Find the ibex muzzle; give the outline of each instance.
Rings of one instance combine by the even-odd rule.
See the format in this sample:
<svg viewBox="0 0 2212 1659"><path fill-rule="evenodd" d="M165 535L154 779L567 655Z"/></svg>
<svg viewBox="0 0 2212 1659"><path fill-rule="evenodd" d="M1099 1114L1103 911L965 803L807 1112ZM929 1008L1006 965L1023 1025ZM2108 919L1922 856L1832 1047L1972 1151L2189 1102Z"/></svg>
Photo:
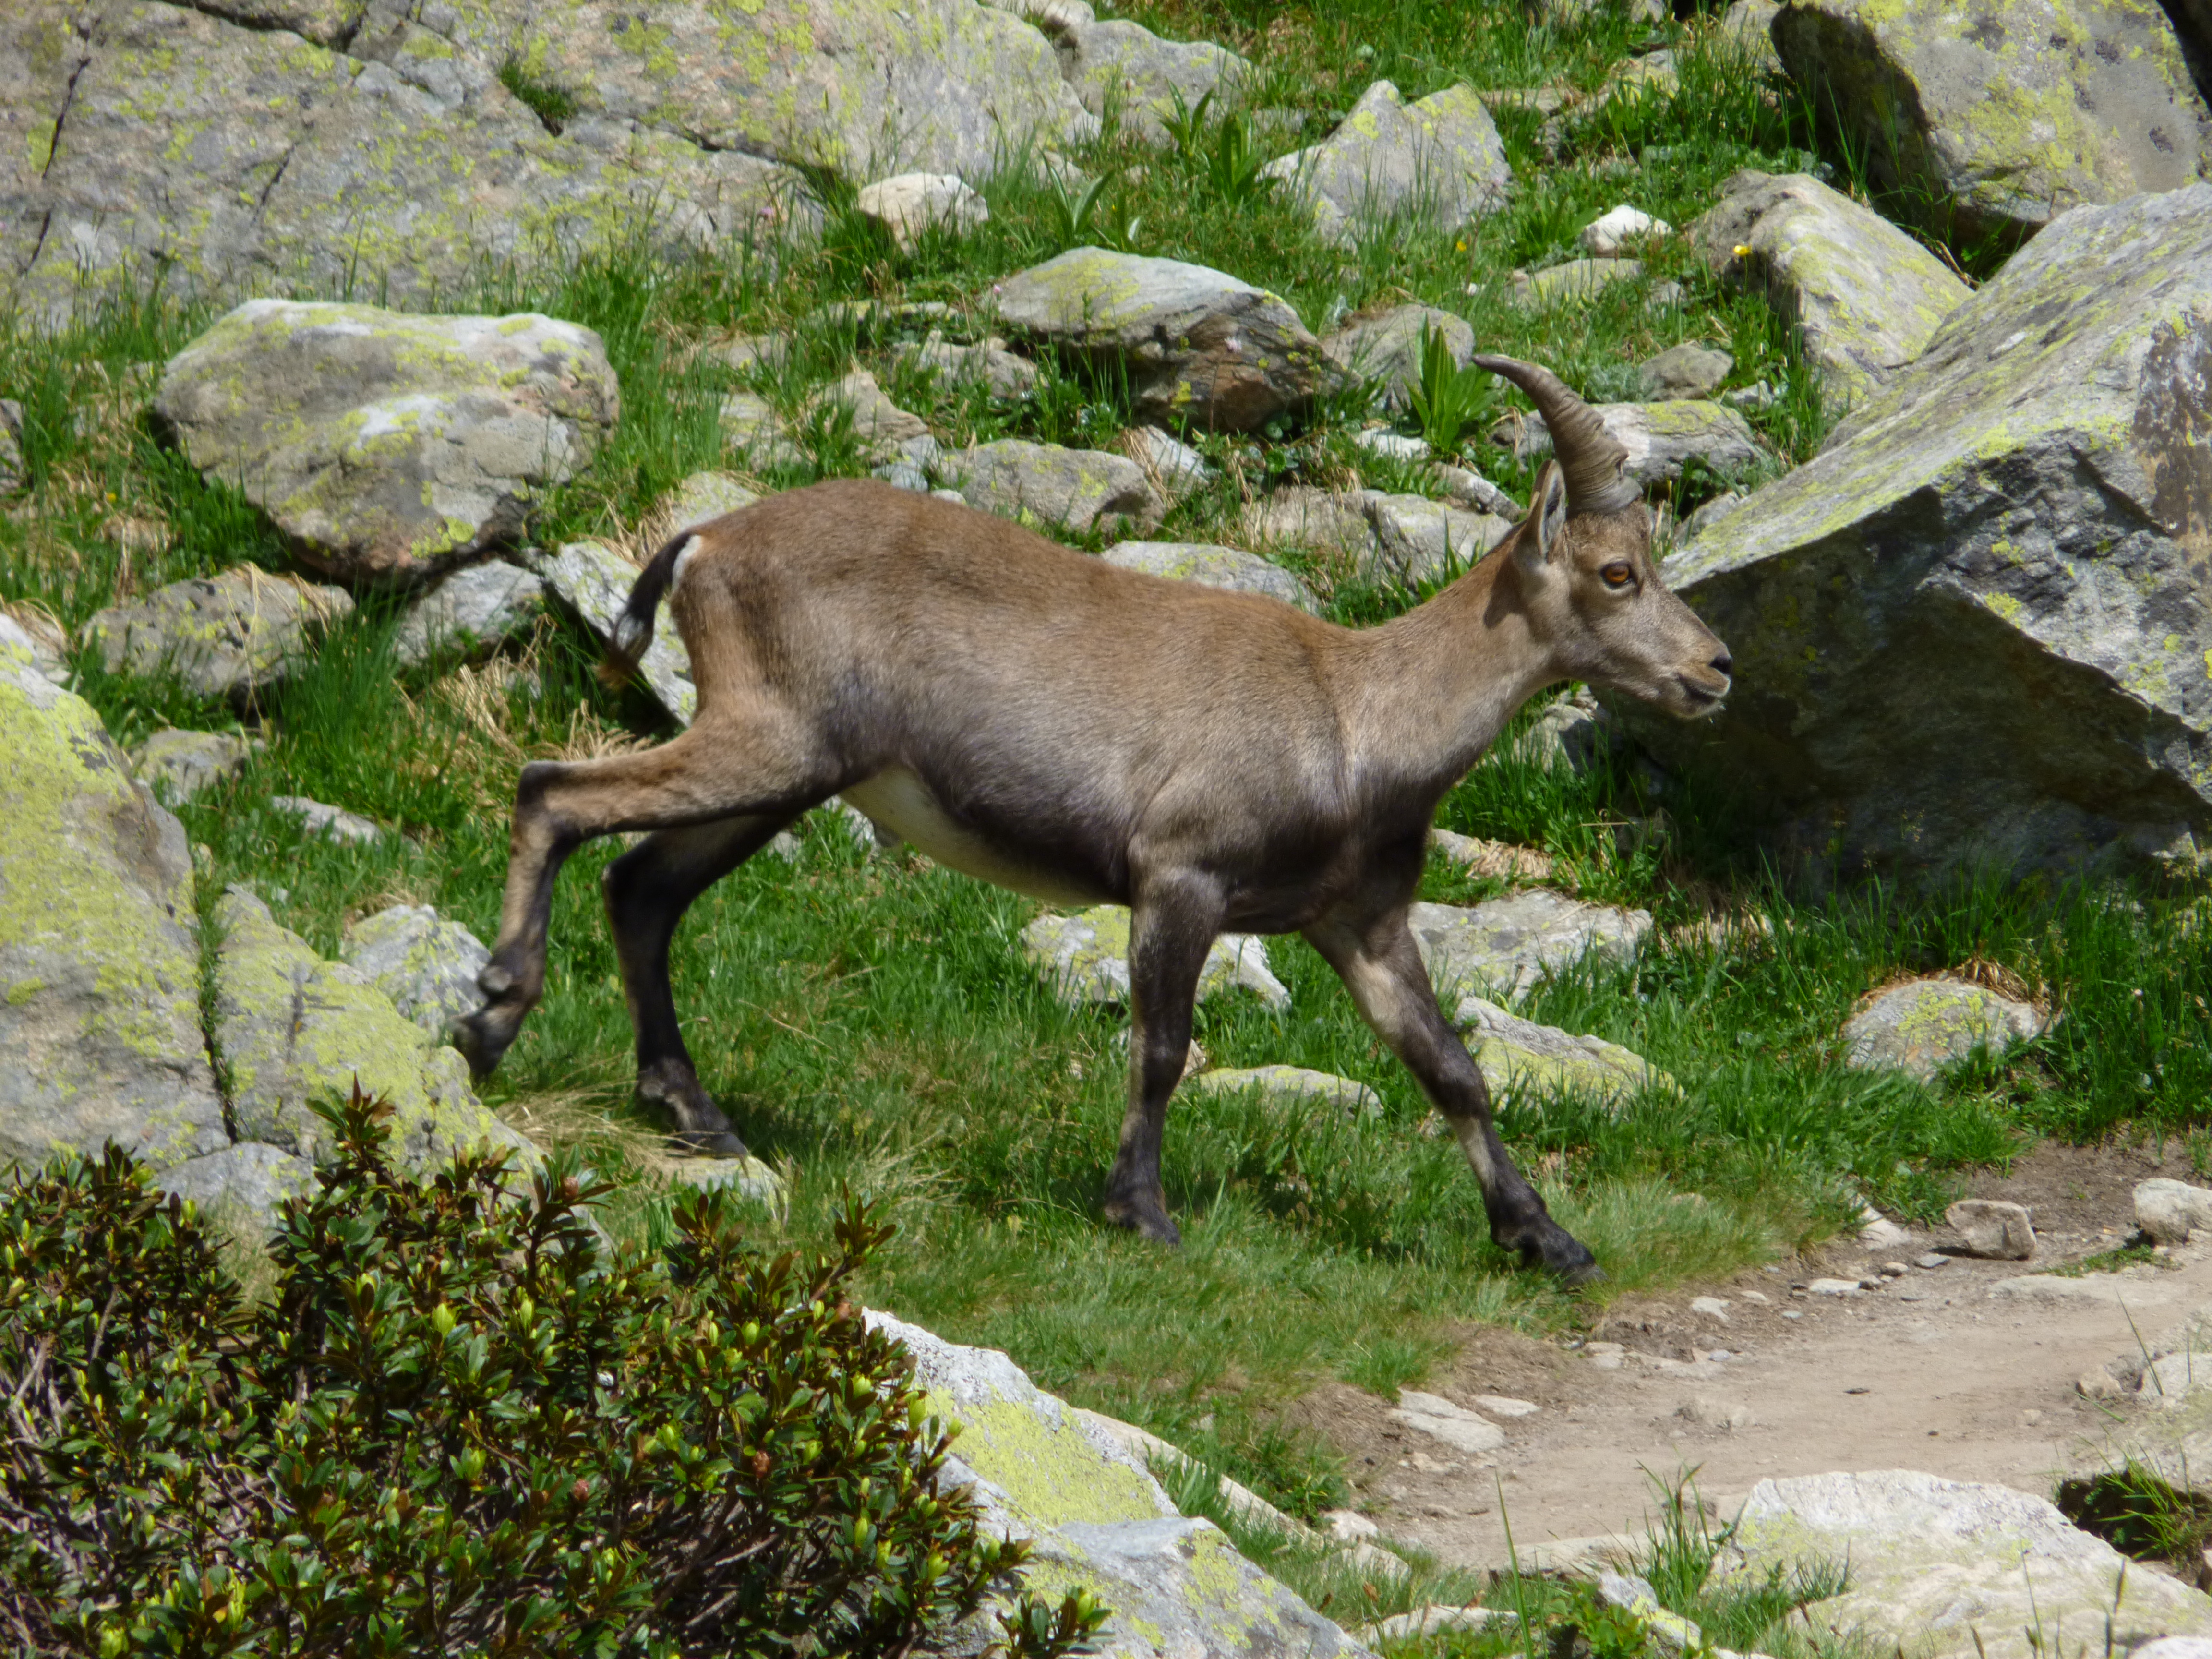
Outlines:
<svg viewBox="0 0 2212 1659"><path fill-rule="evenodd" d="M1184 1067L1200 969L1220 932L1301 933L1337 970L1360 1009L1453 1127L1481 1185L1493 1239L1573 1281L1597 1273L1590 1254L1553 1221L1497 1139L1484 1079L1441 1012L1407 924L1436 806L1532 692L1569 678L1626 691L1688 717L1712 712L1730 685L1726 649L1663 585L1650 554L1649 512L1620 473L1625 454L1585 405L1546 370L1504 359L1480 359L1528 391L1547 418L1559 459L1541 471L1530 516L1474 569L1425 605L1379 628L1351 631L1269 599L1128 573L973 510L869 482L834 482L775 496L678 536L641 574L617 635L617 659L641 652L664 590L690 654L698 695L694 726L657 750L580 763L532 763L520 776L501 934L460 1039L480 1074L495 1066L543 989L550 889L562 860L584 840L620 830L651 832L607 869L604 892L636 1035L639 1095L672 1113L678 1139L695 1151L738 1155L744 1146L699 1081L680 1034L666 971L670 940L687 906L803 811L840 793L940 864L1056 902L1128 905L1133 1026L1126 1121L1103 1199L1107 1216L1154 1239L1176 1241L1158 1172L1166 1105Z"/></svg>

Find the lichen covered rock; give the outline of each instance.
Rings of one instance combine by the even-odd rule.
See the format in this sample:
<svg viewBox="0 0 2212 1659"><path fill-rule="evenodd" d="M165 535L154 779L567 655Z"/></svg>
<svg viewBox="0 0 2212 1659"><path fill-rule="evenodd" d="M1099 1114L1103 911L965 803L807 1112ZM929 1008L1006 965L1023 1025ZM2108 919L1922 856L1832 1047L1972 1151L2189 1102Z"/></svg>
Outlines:
<svg viewBox="0 0 2212 1659"><path fill-rule="evenodd" d="M1843 1028L1848 1064L1862 1068L1898 1068L1927 1080L1981 1048L2000 1053L2014 1042L2029 1040L2041 1033L2045 1019L2033 1006L1972 982L1940 976L1896 984L1872 998Z"/></svg>
<svg viewBox="0 0 2212 1659"><path fill-rule="evenodd" d="M1493 1096L1519 1098L1534 1105L1553 1092L1571 1091L1619 1109L1642 1089L1673 1086L1673 1079L1630 1049L1594 1036L1577 1034L1519 1018L1483 997L1470 995L1459 1000L1454 1018Z"/></svg>
<svg viewBox="0 0 2212 1659"><path fill-rule="evenodd" d="M353 611L353 600L343 590L276 575L246 564L208 578L191 578L167 585L137 600L104 609L87 621L82 636L100 650L108 672L172 678L191 696L243 702L287 677L308 656L318 633Z"/></svg>
<svg viewBox="0 0 2212 1659"><path fill-rule="evenodd" d="M1473 327L1463 319L1437 307L1404 303L1366 316L1355 316L1322 342L1322 351L1346 373L1379 384L1385 405L1395 410L1408 409L1420 381L1424 334L1442 337L1455 368L1465 368L1476 346Z"/></svg>
<svg viewBox="0 0 2212 1659"><path fill-rule="evenodd" d="M1151 1659L1165 1653L1200 1659L1329 1659L1367 1653L1344 1632L1242 1557L1210 1521L1182 1518L1139 1457L1088 1416L1041 1390L1001 1352L956 1346L885 1314L870 1311L867 1322L905 1344L931 1411L961 1428L942 1480L979 1501L991 1531L1032 1541L1025 1588L1050 1600L1086 1588L1114 1613L1094 1649L1106 1659ZM973 1651L963 1631L947 1644L957 1651ZM980 1615L970 1628L984 1640L988 1620Z"/></svg>
<svg viewBox="0 0 2212 1659"><path fill-rule="evenodd" d="M1099 906L1073 916L1040 915L1022 931L1024 954L1064 1000L1073 1004L1097 1003L1127 1006L1131 997L1127 961L1130 932L1130 912L1119 906ZM1223 934L1210 947L1199 981L1198 1000L1241 986L1258 995L1267 1006L1287 1008L1290 994L1269 968L1263 940L1250 935Z"/></svg>
<svg viewBox="0 0 2212 1659"><path fill-rule="evenodd" d="M1321 235L1346 246L1390 231L1397 222L1410 216L1451 230L1502 204L1511 174L1494 121L1479 97L1464 83L1451 86L1408 106L1394 83L1379 80L1369 87L1333 134L1321 143L1280 158L1262 169L1310 207Z"/></svg>
<svg viewBox="0 0 2212 1659"><path fill-rule="evenodd" d="M640 574L638 568L601 542L587 540L564 544L551 555L541 555L536 568L555 597L605 642L609 641ZM680 725L689 725L697 705L688 653L670 616L665 598L656 614L655 634L639 662L639 678L664 710Z"/></svg>
<svg viewBox="0 0 2212 1659"><path fill-rule="evenodd" d="M1492 514L1468 510L1420 496L1365 489L1340 495L1305 485L1276 490L1252 504L1245 516L1246 534L1262 545L1304 547L1335 556L1352 574L1369 581L1409 585L1437 580L1473 566L1511 531L1511 523Z"/></svg>
<svg viewBox="0 0 2212 1659"><path fill-rule="evenodd" d="M1875 868L1910 879L1954 868L2072 871L2096 862L2192 862L2212 834L2212 610L2205 572L2212 523L2203 434L2212 426L2212 185L2070 211L2047 227L1942 325L1922 356L1869 398L1811 462L1760 489L1668 558L1668 581L1730 646L1738 690L1715 720L1689 726L1617 700L1620 716L1670 770L1693 772L1763 811L1772 846L1810 880Z"/></svg>
<svg viewBox="0 0 2212 1659"><path fill-rule="evenodd" d="M1263 594L1310 611L1316 608L1313 596L1292 573L1256 555L1235 548L1212 544L1133 541L1117 544L1101 555L1105 562L1126 569L1239 592Z"/></svg>
<svg viewBox="0 0 2212 1659"><path fill-rule="evenodd" d="M412 581L519 538L530 502L586 462L617 419L616 379L596 333L539 315L425 317L356 306L257 300L239 307L168 362L154 406L192 464L212 478L237 483L316 567L354 580Z"/></svg>
<svg viewBox="0 0 2212 1659"><path fill-rule="evenodd" d="M509 640L526 633L544 613L544 586L540 579L529 572L502 562L487 562L455 570L412 602L393 636L392 650L396 662L412 666L440 656L475 657L489 653Z"/></svg>
<svg viewBox="0 0 2212 1659"><path fill-rule="evenodd" d="M1841 402L1858 403L1896 369L1920 356L1937 327L1970 292L1964 283L1922 245L1873 211L1806 173L1777 177L1748 169L1729 179L1719 203L1691 226L1691 234L1707 264L1718 273L1759 284L1801 333L1806 358L1820 370L1828 394Z"/></svg>
<svg viewBox="0 0 2212 1659"><path fill-rule="evenodd" d="M325 1125L307 1109L309 1101L347 1097L354 1085L389 1099L395 1111L395 1147L407 1168L427 1170L463 1148L485 1140L535 1161L530 1145L482 1106L470 1089L465 1064L456 1050L435 1044L356 969L321 959L303 939L276 922L265 905L245 889L233 888L216 903L216 923L221 933L212 1036L228 1078L232 1122L240 1140L260 1142L311 1160L325 1138Z"/></svg>
<svg viewBox="0 0 2212 1659"><path fill-rule="evenodd" d="M1164 514L1164 506L1135 462L1110 453L1005 439L940 456L937 469L969 506L1049 529L1081 532L1152 527Z"/></svg>
<svg viewBox="0 0 2212 1659"><path fill-rule="evenodd" d="M1843 1595L1808 1605L1802 1615L1808 1628L1826 1638L1857 1633L1867 1646L1886 1652L1897 1646L1929 1659L2036 1659L2063 1630L2094 1631L2100 1648L2109 1626L2113 1650L2133 1650L2154 1635L2212 1635L2212 1601L2169 1577L2140 1570L2103 1540L2072 1526L2051 1502L2002 1486L1954 1481L1911 1471L1892 1470L1761 1480L1746 1499L1716 1567L1716 1587L1765 1582L1769 1573L1819 1563L1850 1562L1850 1584Z"/></svg>
<svg viewBox="0 0 2212 1659"><path fill-rule="evenodd" d="M0 1159L41 1160L56 1149L95 1150L112 1139L161 1170L228 1144L200 1020L199 957L189 854L181 826L138 786L93 708L37 672L29 640L11 619L0 614Z"/></svg>
<svg viewBox="0 0 2212 1659"><path fill-rule="evenodd" d="M1651 403L1607 404L1592 405L1607 431L1628 452L1623 471L1632 481L1647 489L1675 482L1692 459L1717 471L1739 470L1754 464L1763 453L1746 418L1735 409L1711 401L1682 398ZM1550 455L1552 441L1541 415L1530 412L1516 416L1501 434L1524 461Z"/></svg>
<svg viewBox="0 0 2212 1659"><path fill-rule="evenodd" d="M347 926L341 945L341 959L384 994L397 1011L437 1042L443 1042L453 1022L480 1007L483 1000L476 976L489 960L489 951L467 928L426 906L394 905Z"/></svg>
<svg viewBox="0 0 2212 1659"><path fill-rule="evenodd" d="M1126 374L1138 421L1187 421L1218 428L1247 431L1306 405L1321 387L1328 368L1318 344L1285 300L1212 268L1087 247L1073 250L1006 280L995 301L1007 328Z"/></svg>
<svg viewBox="0 0 2212 1659"><path fill-rule="evenodd" d="M1072 17L1053 29L1064 76L1088 111L1103 116L1110 100L1119 108L1124 125L1139 142L1156 146L1170 142L1166 122L1211 94L1217 106L1233 99L1249 81L1252 65L1241 56L1210 41L1169 41L1132 21L1085 21Z"/></svg>
<svg viewBox="0 0 2212 1659"><path fill-rule="evenodd" d="M1327 1107L1356 1117L1380 1113L1382 1102L1374 1091L1353 1079L1304 1067L1275 1064L1249 1067L1226 1067L1205 1072L1189 1079L1184 1087L1201 1096L1216 1097L1254 1091L1270 1104L1295 1108Z"/></svg>
<svg viewBox="0 0 2212 1659"><path fill-rule="evenodd" d="M1650 912L1586 903L1539 887L1467 908L1422 902L1412 906L1408 923L1433 983L1444 998L1488 994L1513 1003L1547 973L1565 971L1589 957L1601 963L1622 963L1632 958L1652 925Z"/></svg>
<svg viewBox="0 0 2212 1659"><path fill-rule="evenodd" d="M1970 233L2031 234L2069 208L2181 188L2203 175L2208 159L2206 107L2191 84L2179 40L2156 0L2014 0L2004 7L1968 13L1948 0L1795 0L1773 20L1771 36L1791 77L1863 145L1878 185L1925 202L1930 224L1948 230L1953 216Z"/></svg>
<svg viewBox="0 0 2212 1659"><path fill-rule="evenodd" d="M131 755L136 775L165 805L173 805L238 776L244 771L252 750L245 738L233 732L210 732L168 728L151 733Z"/></svg>

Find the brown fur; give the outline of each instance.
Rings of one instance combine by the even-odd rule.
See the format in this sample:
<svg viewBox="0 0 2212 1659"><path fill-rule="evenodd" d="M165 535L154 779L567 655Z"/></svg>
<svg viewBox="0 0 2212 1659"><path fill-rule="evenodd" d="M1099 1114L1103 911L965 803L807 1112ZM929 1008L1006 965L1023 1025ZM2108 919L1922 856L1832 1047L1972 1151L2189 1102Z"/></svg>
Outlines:
<svg viewBox="0 0 2212 1659"><path fill-rule="evenodd" d="M1129 1114L1105 1202L1110 1218L1172 1240L1157 1162L1166 1101L1182 1070L1199 966L1218 932L1303 933L1338 969L1362 1009L1455 1126L1484 1188L1494 1237L1571 1277L1595 1271L1587 1252L1553 1222L1496 1140L1482 1079L1442 1016L1406 926L1436 805L1528 695L1565 678L1618 688L1689 715L1711 712L1728 688L1725 650L1663 585L1650 556L1646 510L1569 518L1557 468L1546 468L1531 516L1475 568L1426 604L1380 628L1347 630L1272 600L1125 571L969 508L872 483L837 482L778 495L695 530L656 559L693 666L699 709L691 730L654 750L571 765L533 764L520 781L502 931L462 1039L480 1071L496 1064L542 988L550 884L561 861L582 840L622 830L653 832L608 870L606 898L638 1036L641 1095L672 1108L684 1138L711 1151L743 1151L690 1068L666 981L667 941L690 901L802 811L842 791L890 814L915 801L947 861L1057 900L1131 906L1133 1039Z"/></svg>

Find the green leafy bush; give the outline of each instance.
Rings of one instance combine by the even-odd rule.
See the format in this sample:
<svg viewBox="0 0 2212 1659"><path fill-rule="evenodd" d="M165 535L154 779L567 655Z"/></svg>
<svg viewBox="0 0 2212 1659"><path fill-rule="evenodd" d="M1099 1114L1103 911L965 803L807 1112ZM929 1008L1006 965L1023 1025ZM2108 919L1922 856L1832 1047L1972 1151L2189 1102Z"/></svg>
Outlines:
<svg viewBox="0 0 2212 1659"><path fill-rule="evenodd" d="M501 1154L477 1151L422 1182L392 1169L386 1107L358 1096L325 1115L336 1142L316 1193L288 1203L274 1241L275 1297L252 1305L224 1268L213 1231L119 1149L15 1176L0 1195L0 1626L12 1651L115 1656L898 1654L1012 1585L1025 1548L984 1534L968 1497L936 1486L951 1436L925 1412L902 1350L866 1326L845 1287L890 1231L848 1203L827 1255L766 1259L744 1247L726 1195L698 1191L675 1202L666 1250L608 1249L588 1217L605 1185L561 1162L523 1182ZM1048 1607L1024 1595L1001 1620L1000 1652L1044 1658L1073 1650L1105 1615L1083 1596Z"/></svg>

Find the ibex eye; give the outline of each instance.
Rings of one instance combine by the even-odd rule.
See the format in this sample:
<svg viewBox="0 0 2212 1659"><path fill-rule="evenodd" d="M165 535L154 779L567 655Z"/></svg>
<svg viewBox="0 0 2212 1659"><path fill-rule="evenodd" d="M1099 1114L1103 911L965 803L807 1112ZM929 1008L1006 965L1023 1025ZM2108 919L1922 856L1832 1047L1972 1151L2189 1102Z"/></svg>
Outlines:
<svg viewBox="0 0 2212 1659"><path fill-rule="evenodd" d="M1627 585L1632 578L1632 571L1631 566L1624 562L1614 562L1601 568L1601 575L1608 587L1618 589Z"/></svg>

